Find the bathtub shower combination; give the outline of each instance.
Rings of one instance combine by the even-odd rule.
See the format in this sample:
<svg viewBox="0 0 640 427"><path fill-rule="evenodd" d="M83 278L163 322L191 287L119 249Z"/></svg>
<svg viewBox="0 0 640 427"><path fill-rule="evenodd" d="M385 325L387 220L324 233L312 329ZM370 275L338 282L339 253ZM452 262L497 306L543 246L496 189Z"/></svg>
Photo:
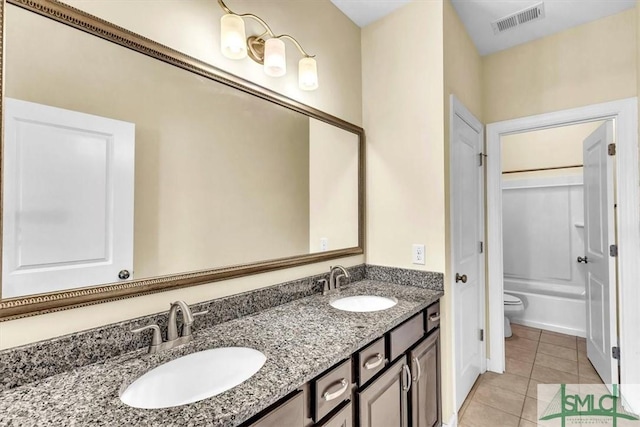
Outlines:
<svg viewBox="0 0 640 427"><path fill-rule="evenodd" d="M577 262L577 258L584 255L584 224L582 175L511 180L503 180L503 237L505 312L505 336L511 336L509 321L532 327L584 337L586 328L585 285L584 265Z"/></svg>

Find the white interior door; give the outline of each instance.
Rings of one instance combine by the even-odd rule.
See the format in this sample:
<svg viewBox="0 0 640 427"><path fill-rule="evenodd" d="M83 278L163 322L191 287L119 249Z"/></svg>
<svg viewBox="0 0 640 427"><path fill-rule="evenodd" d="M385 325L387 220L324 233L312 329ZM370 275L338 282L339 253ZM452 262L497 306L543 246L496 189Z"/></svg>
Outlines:
<svg viewBox="0 0 640 427"><path fill-rule="evenodd" d="M3 163L4 200L3 235L2 298L41 293L118 281L120 270L128 270L131 280L133 268L133 219L135 126L129 123L19 100L5 98L5 147Z"/></svg>
<svg viewBox="0 0 640 427"><path fill-rule="evenodd" d="M484 326L484 272L481 245L483 238L483 195L482 191L483 173L481 158L483 137L481 123L457 102L452 102L453 108L451 123L451 204L452 236L453 299L455 326L455 351L456 405L460 408L477 378L484 369L484 352L480 334Z"/></svg>
<svg viewBox="0 0 640 427"><path fill-rule="evenodd" d="M616 272L615 257L610 255L610 246L615 244L614 189L614 169L613 156L608 155L608 145L613 142L613 124L610 119L592 133L583 143L584 187L585 251L587 261L586 265L587 347L588 357L605 384L618 384L618 363L612 356L612 347L617 346Z"/></svg>

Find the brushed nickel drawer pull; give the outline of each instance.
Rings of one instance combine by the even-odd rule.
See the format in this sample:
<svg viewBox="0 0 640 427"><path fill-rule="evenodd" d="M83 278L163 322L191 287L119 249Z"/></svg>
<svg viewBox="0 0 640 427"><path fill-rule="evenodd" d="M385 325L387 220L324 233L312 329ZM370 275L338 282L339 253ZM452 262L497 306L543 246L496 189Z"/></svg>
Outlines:
<svg viewBox="0 0 640 427"><path fill-rule="evenodd" d="M440 319L440 313L435 313L430 316L429 317L429 321L434 322L439 321Z"/></svg>
<svg viewBox="0 0 640 427"><path fill-rule="evenodd" d="M372 370L378 368L383 362L383 358L382 354L378 353L377 354L371 357L366 361L364 365L365 369L370 370Z"/></svg>
<svg viewBox="0 0 640 427"><path fill-rule="evenodd" d="M403 376L403 381L402 390L407 392L410 388L412 384L412 379L410 370L409 366L405 364L402 368Z"/></svg>
<svg viewBox="0 0 640 427"><path fill-rule="evenodd" d="M419 361L417 357L413 357L412 361L414 362L417 367L417 373L415 377L413 377L413 382L416 383L420 380L421 374L421 369Z"/></svg>
<svg viewBox="0 0 640 427"><path fill-rule="evenodd" d="M323 394L323 399L326 401L330 401L335 399L339 397L343 394L344 394L347 389L349 384L345 378L344 378L338 383L341 387L339 389L332 393L328 392L328 391Z"/></svg>

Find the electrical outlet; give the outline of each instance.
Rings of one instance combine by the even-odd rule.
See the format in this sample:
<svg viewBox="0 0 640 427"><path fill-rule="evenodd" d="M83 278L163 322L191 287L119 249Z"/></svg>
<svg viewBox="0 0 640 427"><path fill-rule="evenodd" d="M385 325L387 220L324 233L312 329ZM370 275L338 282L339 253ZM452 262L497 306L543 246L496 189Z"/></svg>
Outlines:
<svg viewBox="0 0 640 427"><path fill-rule="evenodd" d="M328 250L328 238L322 237L324 238L320 238L320 251L323 252Z"/></svg>
<svg viewBox="0 0 640 427"><path fill-rule="evenodd" d="M412 260L413 264L419 264L424 265L425 263L425 245L423 244L415 244L413 245L412 256Z"/></svg>

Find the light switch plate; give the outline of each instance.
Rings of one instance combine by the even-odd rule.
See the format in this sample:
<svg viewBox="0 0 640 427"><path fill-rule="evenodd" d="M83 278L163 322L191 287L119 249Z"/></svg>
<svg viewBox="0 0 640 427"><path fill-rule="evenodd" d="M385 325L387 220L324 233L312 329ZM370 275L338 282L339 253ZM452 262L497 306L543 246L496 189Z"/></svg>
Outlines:
<svg viewBox="0 0 640 427"><path fill-rule="evenodd" d="M328 250L328 238L324 237L322 238L320 238L320 251L323 252Z"/></svg>

